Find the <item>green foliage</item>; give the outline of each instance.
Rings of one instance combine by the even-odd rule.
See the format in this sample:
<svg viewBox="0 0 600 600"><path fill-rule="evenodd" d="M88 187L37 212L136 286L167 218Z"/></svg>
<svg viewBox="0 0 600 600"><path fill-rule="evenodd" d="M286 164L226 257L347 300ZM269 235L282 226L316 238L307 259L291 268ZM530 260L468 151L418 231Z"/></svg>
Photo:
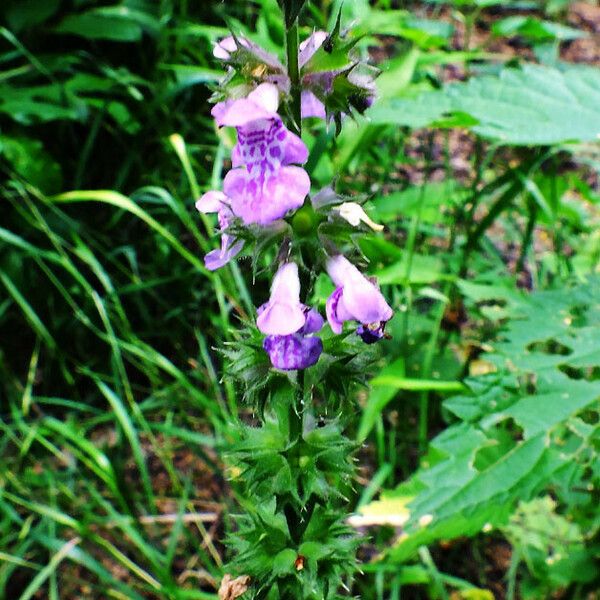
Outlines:
<svg viewBox="0 0 600 600"><path fill-rule="evenodd" d="M508 310L511 317L491 351L483 358L496 368L494 373L466 380L470 393L448 399L444 404L446 411L460 419L431 441L430 449L416 474L388 495L414 496L408 506L410 515L400 539L387 553L389 560L402 561L409 559L421 545L506 526L510 536L517 535L518 516L511 517L519 501L526 502L545 490L552 490L562 505L577 511L590 541L599 527L592 490L598 483L598 471L593 467L598 435L598 402L600 387L596 374L600 365L600 348L596 334L599 321L598 279L594 278L589 283L565 289L509 298Z"/></svg>
<svg viewBox="0 0 600 600"><path fill-rule="evenodd" d="M518 16L514 16L505 18L495 23L492 30L495 35L504 36L521 36L535 43L545 42L553 40L575 40L586 36L582 31L553 22L540 20L532 17Z"/></svg>
<svg viewBox="0 0 600 600"><path fill-rule="evenodd" d="M555 590L566 587L572 583L591 583L595 580L593 558L585 547L586 539L579 526L556 512L557 503L547 495L528 502L521 502L503 531L513 546L515 553L527 566L527 578L523 585L523 596L532 598L549 595Z"/></svg>
<svg viewBox="0 0 600 600"><path fill-rule="evenodd" d="M377 102L365 118L345 119L340 136L312 121L304 129L314 190L336 178L337 190L365 204L368 214L386 224L385 236L361 236L336 219L316 230L362 255L396 310L382 354L364 351L357 336L324 334L325 353L303 380L271 370L252 322L255 307L247 288L255 283L264 299L273 246L289 234L289 227L246 239L250 258L212 275L204 270L201 255L219 242L210 219L199 219L192 206L200 192L217 186L233 143L231 134L213 130L207 98L222 74L211 54L212 43L232 31L280 56L285 32L276 2L203 2L4 0L0 12L0 597L213 599L230 553L219 543L224 520L239 556L233 568L261 582L244 597L336 598L345 592L367 599L423 597L491 598L488 558L501 534L511 544L511 566L498 577L515 597L581 596L599 587L592 560L598 551L598 279L588 279L600 262L597 182L600 88L597 69L559 63L551 52L547 65L499 65L500 56L456 46L460 32L480 22L518 49L524 45L561 50L585 35L561 14L567 4L454 0L452 22L434 6L418 17L388 1L287 2L289 19L300 13L301 38L317 29L339 30L332 53L320 52L309 67L317 76L329 65L347 74L368 49L379 70ZM356 531L338 516L346 504L379 510L375 522L405 529L373 528L361 538L362 575L351 581L341 575L355 569ZM231 58L246 76L262 71L266 62L250 48ZM346 99L357 91L342 75L328 108L349 111ZM327 277L309 283L313 302L322 309L332 287ZM302 256L318 255L322 245L311 224L301 247ZM230 518L230 485L246 516ZM457 128L468 128L467 149L456 153ZM533 287L534 295L518 292L513 274ZM457 72L469 81L446 84ZM369 393L361 387L376 368ZM261 502L243 502L250 490ZM355 473L354 453L364 467Z"/></svg>
<svg viewBox="0 0 600 600"><path fill-rule="evenodd" d="M270 392L263 421L259 427L243 425L232 427L231 435L237 440L228 451L234 486L239 489L245 513L234 517L235 525L228 542L234 554L229 566L236 574L251 576L253 598L292 598L298 595L315 600L337 598L341 580L354 570L354 555L358 542L351 528L345 522L340 509L347 501L343 490L349 490L354 467L350 456L355 444L343 436L339 420L315 419L312 410L305 410L294 401L298 393L289 385L270 386L263 393Z"/></svg>
<svg viewBox="0 0 600 600"><path fill-rule="evenodd" d="M518 145L544 145L582 141L597 141L600 130L600 75L596 68L566 65L563 69L527 64L518 69L510 68L503 69L500 74L477 77L466 82L449 84L443 90L428 92L415 98L398 98L374 107L368 112L373 123L389 123L417 128L429 125L445 126L447 120L451 126L468 126L476 133L499 144ZM578 106L576 111L572 110L574 103Z"/></svg>

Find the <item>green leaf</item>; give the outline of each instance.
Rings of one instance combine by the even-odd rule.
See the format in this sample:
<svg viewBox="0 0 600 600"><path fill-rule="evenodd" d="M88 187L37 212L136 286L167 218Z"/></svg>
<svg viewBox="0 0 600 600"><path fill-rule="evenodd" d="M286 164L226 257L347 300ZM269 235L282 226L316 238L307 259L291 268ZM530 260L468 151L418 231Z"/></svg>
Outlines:
<svg viewBox="0 0 600 600"><path fill-rule="evenodd" d="M600 71L594 67L568 66L560 69L526 63L521 69L505 68L499 75L475 77L465 83L453 83L438 91L427 92L416 98L399 98L374 106L369 112L372 122L396 124L417 128L438 122L446 115L464 113L477 121L469 126L481 136L504 144L515 145L543 145L581 141L598 141L600 137Z"/></svg>
<svg viewBox="0 0 600 600"><path fill-rule="evenodd" d="M18 0L12 3L8 0L5 15L7 21L13 31L18 33L24 29L31 28L44 22L56 12L60 5L60 0Z"/></svg>
<svg viewBox="0 0 600 600"><path fill-rule="evenodd" d="M445 280L451 280L454 276L450 274L444 273L443 265L441 259L437 257L424 255L415 253L411 256L410 269L408 271L408 257L405 253L402 259L395 262L389 266L378 270L374 273L380 285L397 284L405 285L410 284L416 285L421 284L429 284Z"/></svg>
<svg viewBox="0 0 600 600"><path fill-rule="evenodd" d="M279 552L273 559L273 575L278 577L288 575L294 571L294 565L297 555L295 551L289 548Z"/></svg>
<svg viewBox="0 0 600 600"><path fill-rule="evenodd" d="M45 149L40 141L25 137L18 137L0 136L0 156L4 156L13 167L15 172L31 184L46 193L55 193L62 187L62 174L60 166Z"/></svg>
<svg viewBox="0 0 600 600"><path fill-rule="evenodd" d="M504 36L509 36L516 35L524 37L534 42L553 40L567 41L586 37L586 33L577 29L549 21L540 20L534 17L521 15L514 15L495 22L492 27L492 31L495 35Z"/></svg>
<svg viewBox="0 0 600 600"><path fill-rule="evenodd" d="M384 497L415 496L408 506L410 514L399 542L388 554L395 561L405 561L413 555L419 546L437 540L478 533L485 527L504 526L520 501L528 501L540 491L549 488L560 494L571 494L575 481L589 481L591 448L586 452L595 428L582 420L586 414L596 424L599 410L600 382L593 375L600 365L600 340L597 335L600 310L599 277L594 277L582 285L524 295L501 286L460 281L460 289L476 301L500 300L505 303L505 312L511 317L489 352L481 357L497 371L466 380L467 393L446 400L443 407L465 422L454 423L431 441L430 449L416 474ZM381 384L404 383L403 374L384 373Z"/></svg>
<svg viewBox="0 0 600 600"><path fill-rule="evenodd" d="M100 39L124 42L131 42L140 40L144 31L154 34L158 33L159 25L157 20L146 12L135 10L123 5L94 8L80 14L68 15L54 28L54 32L71 34L91 39Z"/></svg>

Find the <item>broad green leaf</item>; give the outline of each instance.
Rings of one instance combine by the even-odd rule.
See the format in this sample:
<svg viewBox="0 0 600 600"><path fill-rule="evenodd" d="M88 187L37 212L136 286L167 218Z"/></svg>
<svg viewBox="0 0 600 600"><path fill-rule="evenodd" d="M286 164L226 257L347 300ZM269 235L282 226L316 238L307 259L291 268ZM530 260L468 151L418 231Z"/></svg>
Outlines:
<svg viewBox="0 0 600 600"><path fill-rule="evenodd" d="M388 555L395 561L404 561L413 555L419 546L443 539L476 534L483 529L505 525L519 501L528 501L543 489L571 490L578 479L582 479L589 469L585 453L596 428L583 420L587 414L593 424L599 412L600 382L591 375L600 365L600 340L597 334L600 317L600 299L598 281L597 276L578 286L524 295L503 286L460 281L460 289L475 301L497 300L503 302L510 319L483 359L495 366L496 372L466 380L467 392L445 401L444 407L464 422L454 423L431 441L430 449L416 474L392 492L383 492L383 497L415 496L408 506L410 514L402 536ZM403 378L392 373L381 378L384 385Z"/></svg>
<svg viewBox="0 0 600 600"><path fill-rule="evenodd" d="M476 133L491 140L510 145L544 145L572 142L598 141L600 137L600 71L596 68L577 66L566 66L561 69L530 64L525 64L521 69L505 68L500 74L475 77L465 83L453 83L438 91L427 92L416 98L399 98L374 106L369 112L372 122L402 125L416 128L442 122L443 117L458 113L468 115L477 122L470 127Z"/></svg>
<svg viewBox="0 0 600 600"><path fill-rule="evenodd" d="M60 189L62 182L62 175L60 166L45 149L40 141L26 137L12 137L0 135L0 156L4 156L13 167L15 172L31 184L46 193L55 193Z"/></svg>
<svg viewBox="0 0 600 600"><path fill-rule="evenodd" d="M413 254L410 264L410 269L408 269L409 259L407 254L405 253L402 258L394 263L375 272L378 281L380 285L397 284L410 284L414 285L435 283L441 280L446 280L453 279L453 275L444 272L441 259L434 256L428 256L420 254Z"/></svg>

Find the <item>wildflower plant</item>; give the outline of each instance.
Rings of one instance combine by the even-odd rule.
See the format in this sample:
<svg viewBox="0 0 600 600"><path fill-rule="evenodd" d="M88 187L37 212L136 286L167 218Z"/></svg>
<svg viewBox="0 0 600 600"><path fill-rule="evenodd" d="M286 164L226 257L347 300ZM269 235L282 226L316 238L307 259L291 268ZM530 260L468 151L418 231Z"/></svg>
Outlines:
<svg viewBox="0 0 600 600"><path fill-rule="evenodd" d="M270 295L256 310L253 320L237 333L237 340L222 350L228 362L225 372L243 387L246 400L254 405L260 424L233 424L228 457L243 513L235 517L228 540L233 556L220 592L221 597L246 597L266 599L332 599L349 592L358 540L346 519L354 474L354 442L343 434L353 426L352 386L363 381L374 356L374 343L385 337L385 326L394 314L375 282L361 272L355 237L370 227L379 230L359 204L337 195L333 186L312 191L310 177L304 168L310 152L301 137L303 119L323 119L338 130L343 120L371 105L374 97L374 70L356 57L353 40L341 36L339 18L333 32L316 31L300 43L297 20L304 1L287 0L282 3L286 27L286 64L249 40L234 34L216 43L213 56L222 61L227 71L214 95L212 113L217 127L234 127L238 138L231 155L231 168L223 179L222 191L208 191L195 204L200 213L217 213L222 245L205 256L206 267L212 271L245 254L251 255L254 273L264 270L271 276ZM328 275L333 285L322 316L314 285L321 272Z"/></svg>

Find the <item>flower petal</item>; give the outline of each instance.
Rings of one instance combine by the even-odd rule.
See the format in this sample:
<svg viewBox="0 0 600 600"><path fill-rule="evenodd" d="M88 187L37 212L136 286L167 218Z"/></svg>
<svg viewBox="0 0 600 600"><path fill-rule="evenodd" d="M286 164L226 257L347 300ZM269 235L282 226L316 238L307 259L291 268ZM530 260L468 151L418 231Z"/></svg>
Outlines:
<svg viewBox="0 0 600 600"><path fill-rule="evenodd" d="M301 329L305 322L305 316L302 308L298 305L277 302L275 303L267 303L264 307L257 319L257 326L260 331L268 335L287 335L295 333Z"/></svg>
<svg viewBox="0 0 600 600"><path fill-rule="evenodd" d="M299 136L291 132L287 131L286 136L282 143L283 147L283 155L282 164L286 165L293 164L304 164L308 159L308 149Z"/></svg>
<svg viewBox="0 0 600 600"><path fill-rule="evenodd" d="M338 287L329 297L326 303L326 313L327 319L333 332L337 334L341 334L343 327L343 320L339 319L337 313L338 306L340 298L343 292L343 287Z"/></svg>
<svg viewBox="0 0 600 600"><path fill-rule="evenodd" d="M304 90L301 94L301 114L302 118L316 117L317 118L326 119L326 111L325 106L322 101L318 99L316 95L311 90Z"/></svg>
<svg viewBox="0 0 600 600"><path fill-rule="evenodd" d="M358 280L350 283L344 287L344 291L342 301L343 307L358 321L363 324L371 324L389 320L393 317L393 312L378 289L370 282L365 277L359 282Z"/></svg>
<svg viewBox="0 0 600 600"><path fill-rule="evenodd" d="M292 302L300 306L300 284L297 264L293 262L282 263L272 281L270 301L276 301Z"/></svg>
<svg viewBox="0 0 600 600"><path fill-rule="evenodd" d="M196 201L195 206L198 211L205 214L219 212L226 203L227 201L227 197L223 192L217 191L209 191L204 194Z"/></svg>
<svg viewBox="0 0 600 600"><path fill-rule="evenodd" d="M222 248L214 250L205 255L204 260L205 265L208 270L213 271L225 265L236 256L242 249L244 245L244 241L240 240L229 246L229 236L223 235L222 238Z"/></svg>
<svg viewBox="0 0 600 600"><path fill-rule="evenodd" d="M247 99L251 101L264 110L274 113L277 111L279 104L279 92L277 87L271 83L262 83L247 96Z"/></svg>
<svg viewBox="0 0 600 600"><path fill-rule="evenodd" d="M299 331L305 324L306 318L304 308L300 301L300 283L298 275L298 266L294 263L284 263L278 270L273 280L269 301L260 307L256 325L260 331L269 335L287 335Z"/></svg>
<svg viewBox="0 0 600 600"><path fill-rule="evenodd" d="M307 310L307 306L305 309L305 315L306 321L301 331L302 334L306 334L315 333L321 330L324 324L324 320L317 310L312 308Z"/></svg>
<svg viewBox="0 0 600 600"><path fill-rule="evenodd" d="M350 315L356 320L364 324L370 324L391 319L393 312L376 286L372 283L353 265L342 255L338 255L329 259L326 267L328 273L336 285L343 288L343 293L337 302L335 315L338 320L349 320L345 317Z"/></svg>
<svg viewBox="0 0 600 600"><path fill-rule="evenodd" d="M229 36L216 43L213 49L213 56L218 59L225 60L229 60L231 53L237 51L237 45L233 36ZM243 42L240 38L240 43L244 44Z"/></svg>
<svg viewBox="0 0 600 600"><path fill-rule="evenodd" d="M357 203L351 202L344 202L334 209L338 212L340 216L353 226L358 227L362 221L363 222L375 231L383 231L384 226L376 223L367 215L362 206Z"/></svg>
<svg viewBox="0 0 600 600"><path fill-rule="evenodd" d="M295 333L295 335L279 336L270 336L266 337L263 343L263 347L268 354L271 362L275 368L283 370L291 370L304 369L313 365L318 361L323 349L323 345L321 339L317 337L304 337Z"/></svg>
<svg viewBox="0 0 600 600"><path fill-rule="evenodd" d="M303 67L310 59L327 38L329 34L325 31L316 31L299 45L299 55L298 59L300 67Z"/></svg>
<svg viewBox="0 0 600 600"><path fill-rule="evenodd" d="M277 173L273 174L263 172L255 173L250 173L243 168L234 169L228 172L224 180L223 188L225 193L231 200L231 207L234 214L242 219L246 224L255 223L266 225L286 215L286 213L301 206L310 189L310 180L307 173L301 167L287 166L279 169Z"/></svg>
<svg viewBox="0 0 600 600"><path fill-rule="evenodd" d="M211 112L219 127L226 126L239 127L260 119L270 119L277 118L277 114L262 107L247 98L225 101L214 106ZM223 107L219 106L222 104L226 105Z"/></svg>

